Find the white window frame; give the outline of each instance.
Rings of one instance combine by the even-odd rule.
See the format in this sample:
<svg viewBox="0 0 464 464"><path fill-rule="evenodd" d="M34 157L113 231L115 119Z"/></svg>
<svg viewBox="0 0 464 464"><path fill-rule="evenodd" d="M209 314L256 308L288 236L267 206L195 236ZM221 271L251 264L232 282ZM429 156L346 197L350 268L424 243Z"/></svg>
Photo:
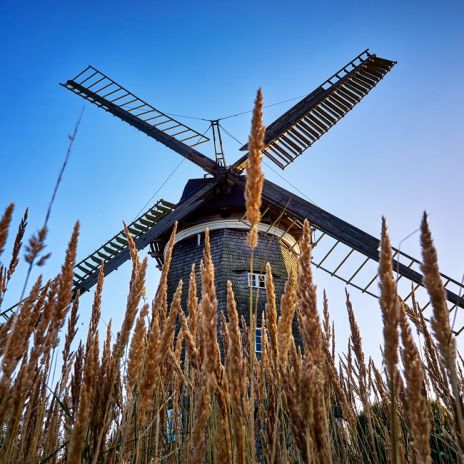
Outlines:
<svg viewBox="0 0 464 464"><path fill-rule="evenodd" d="M253 272L253 273L248 272L247 274L249 287L261 289L266 289L266 274L262 273L257 273Z"/></svg>

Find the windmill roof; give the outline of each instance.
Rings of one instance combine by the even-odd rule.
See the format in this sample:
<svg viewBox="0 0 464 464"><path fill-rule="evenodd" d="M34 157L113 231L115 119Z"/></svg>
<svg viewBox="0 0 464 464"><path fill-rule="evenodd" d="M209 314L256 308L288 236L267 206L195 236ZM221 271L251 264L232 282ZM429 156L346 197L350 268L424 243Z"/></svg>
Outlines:
<svg viewBox="0 0 464 464"><path fill-rule="evenodd" d="M215 182L215 178L208 178L204 177L204 178L193 179L189 179L186 184L183 191L182 195L179 201L179 204L185 201L197 192L202 188L207 185Z"/></svg>

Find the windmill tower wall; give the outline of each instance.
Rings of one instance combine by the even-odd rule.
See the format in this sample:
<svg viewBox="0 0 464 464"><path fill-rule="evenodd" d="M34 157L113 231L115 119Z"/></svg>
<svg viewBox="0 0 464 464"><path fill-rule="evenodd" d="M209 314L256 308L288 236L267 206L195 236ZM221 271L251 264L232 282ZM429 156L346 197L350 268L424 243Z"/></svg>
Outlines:
<svg viewBox="0 0 464 464"><path fill-rule="evenodd" d="M244 228L236 229L228 222L227 227L210 230L211 253L215 269L215 280L218 303L218 310L226 313L227 289L227 281L231 279L239 313L249 325L249 286L250 258L251 254L246 239L248 231ZM286 231L279 231L274 228L273 233L261 233L258 246L254 253L254 272L259 275L265 274L266 262L270 263L272 267L278 310L280 310L280 300L290 269L297 270L297 258L294 247L291 251L289 244L284 242L281 237ZM221 226L209 223L198 225L197 230L203 230L182 239L182 231L175 245L168 280L168 301L171 301L179 280L182 279L184 283L182 302L185 309L187 302L189 279L192 263L196 266L197 285L200 299L201 295L200 272L200 262L203 256L204 248L204 230L208 225ZM266 288L253 288L255 303L257 300L258 328L261 324L261 318L266 302ZM269 229L268 225L263 224L261 229Z"/></svg>
<svg viewBox="0 0 464 464"><path fill-rule="evenodd" d="M211 253L215 271L215 284L218 303L218 311L227 314L227 280L232 282L239 315L245 320L248 327L250 321L249 300L250 282L259 285L253 286L254 306L257 310L258 327L261 327L262 315L267 301L266 288L260 288L259 276L263 285L267 262L271 263L276 296L277 308L280 312L280 301L290 270L297 271L297 258L299 250L296 238L287 231L288 225L281 224L274 219L281 216L280 211L267 212L259 225L259 242L254 254L253 276L250 280L250 265L251 251L247 243L248 224L244 221L245 211L244 191L237 186L229 187L224 184L217 184L218 189L207 202L178 224L178 231L176 236L168 278L168 304L171 302L179 281L183 280L182 307L187 310L188 289L192 264L195 264L198 295L200 301L201 293L200 264L204 254L205 238L205 230L209 229ZM189 179L179 204L193 195L207 183L216 181L208 179ZM295 336L298 342L298 335L295 330Z"/></svg>

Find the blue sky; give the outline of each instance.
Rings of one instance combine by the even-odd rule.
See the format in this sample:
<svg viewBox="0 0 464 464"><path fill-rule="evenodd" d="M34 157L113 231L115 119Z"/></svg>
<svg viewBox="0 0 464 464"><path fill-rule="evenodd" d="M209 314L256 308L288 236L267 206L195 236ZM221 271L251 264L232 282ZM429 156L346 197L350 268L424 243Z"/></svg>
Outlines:
<svg viewBox="0 0 464 464"><path fill-rule="evenodd" d="M281 175L322 207L374 235L379 235L381 214L387 217L394 245L417 228L423 210L428 210L444 273L460 279L463 272L462 202L464 95L463 86L464 5L461 1L357 2L270 1L196 2L8 2L1 3L0 54L2 58L1 86L3 115L0 127L1 189L0 209L13 200L17 206L17 219L26 206L31 209L30 232L41 225L54 183L83 101L58 85L91 63L163 111L204 118L216 118L250 109L257 87L262 86L267 105L309 92L366 47L384 58L398 60L397 66L361 104ZM49 249L54 253L45 272L48 278L58 270L75 219L80 219L82 227L79 256L84 257L121 228L122 220L130 221L176 167L181 158L115 118L88 104L65 176L50 221ZM381 337L379 310L375 301L358 296L352 292L367 350L376 352ZM126 265L106 280L104 318L120 321L129 270ZM327 289L341 341L347 338L342 286L318 274L318 287ZM156 197L176 202L187 179L203 174L186 160ZM239 140L246 141L250 115L224 120L224 126ZM402 249L419 257L417 233L402 244ZM238 158L238 143L226 137L226 156L229 161ZM267 109L264 122L271 122L288 108L289 104ZM152 295L158 275L152 262L148 290ZM82 298L82 322L88 317L89 295ZM201 132L207 128L203 121L184 120ZM290 188L286 183L266 168L268 178Z"/></svg>

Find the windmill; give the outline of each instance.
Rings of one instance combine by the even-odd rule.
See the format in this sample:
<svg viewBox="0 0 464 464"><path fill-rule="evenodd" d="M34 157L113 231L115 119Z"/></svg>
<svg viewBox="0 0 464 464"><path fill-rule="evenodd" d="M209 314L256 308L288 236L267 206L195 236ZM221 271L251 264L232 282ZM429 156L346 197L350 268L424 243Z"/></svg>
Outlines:
<svg viewBox="0 0 464 464"><path fill-rule="evenodd" d="M168 282L168 295L172 295L179 279L188 280L192 262L198 262L203 254L202 238L207 226L210 230L213 261L215 265L219 309L224 308L226 299L226 283L229 278L234 284L238 306L246 318L249 287L264 288L263 274L265 262L269 261L273 268L277 297L282 293L288 270L295 267L303 220L308 219L312 227L313 265L348 285L376 298L377 265L379 258L379 240L327 211L265 179L262 196L262 219L259 245L255 252L255 273L249 274L249 251L246 245L246 234L249 227L245 220L244 190L245 180L244 171L247 161L246 145L240 149L246 153L232 164L226 165L219 120L211 120L215 157L214 161L197 150L209 138L149 104L92 66L88 66L76 76L61 85L151 137L202 168L208 174L204 178L188 180L179 203L174 204L161 199L128 226L139 250L147 248L160 267L163 263L163 251L175 222L179 223ZM266 128L264 155L283 170L328 131L368 94L393 67L396 62L381 58L365 50L329 78ZM103 260L106 276L130 258L125 234L121 231L75 266L74 290L88 291L97 281L98 270ZM399 279L407 283L403 298L407 303L422 284L420 261L397 249L393 249L393 263ZM459 296L464 287L456 280L442 274L450 311L464 306L464 302ZM264 295L259 304L264 304Z"/></svg>

